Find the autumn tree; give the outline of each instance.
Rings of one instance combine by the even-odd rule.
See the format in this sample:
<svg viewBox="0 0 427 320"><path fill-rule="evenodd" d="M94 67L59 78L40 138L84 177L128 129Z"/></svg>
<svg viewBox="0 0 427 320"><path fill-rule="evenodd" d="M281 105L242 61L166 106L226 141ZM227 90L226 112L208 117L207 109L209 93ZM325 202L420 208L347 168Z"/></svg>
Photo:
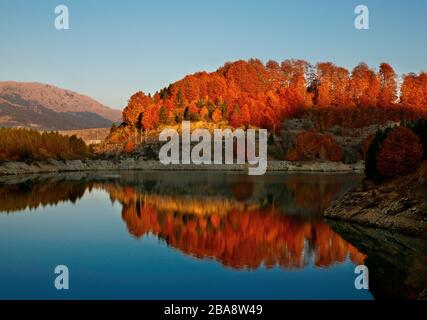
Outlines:
<svg viewBox="0 0 427 320"><path fill-rule="evenodd" d="M159 114L160 108L154 105L150 105L145 111L140 121L140 126L145 130L151 130L157 127L157 126L159 122Z"/></svg>
<svg viewBox="0 0 427 320"><path fill-rule="evenodd" d="M123 121L128 124L134 126L138 125L138 122L141 118L141 114L143 114L146 108L151 102L151 97L147 96L141 91L131 96L131 97L126 108L124 109L123 114Z"/></svg>
<svg viewBox="0 0 427 320"><path fill-rule="evenodd" d="M424 118L427 112L427 72L421 72L419 75L419 80L420 90L423 97L421 103L419 107L424 111Z"/></svg>
<svg viewBox="0 0 427 320"><path fill-rule="evenodd" d="M378 98L378 106L385 108L392 106L396 102L397 98L397 76L395 72L391 66L386 63L381 63L379 73L380 86L380 90Z"/></svg>
<svg viewBox="0 0 427 320"><path fill-rule="evenodd" d="M423 155L423 146L421 145L419 137L414 134L409 128L403 127L398 127L391 132L380 146L377 156L377 170L384 178L393 178L408 174L416 170L422 159Z"/></svg>
<svg viewBox="0 0 427 320"><path fill-rule="evenodd" d="M314 88L315 94L314 98L316 106L323 107L331 107L333 99L332 94L332 89L333 85L332 78L333 70L335 66L331 63L319 63L316 67L316 75L315 90Z"/></svg>
<svg viewBox="0 0 427 320"><path fill-rule="evenodd" d="M74 135L70 136L65 136L55 132L45 132L41 133L36 130L4 128L0 128L0 161L30 161L54 159L59 160L84 159L90 156L90 151L83 140Z"/></svg>
<svg viewBox="0 0 427 320"><path fill-rule="evenodd" d="M284 74L283 78L283 82L286 87L293 91L296 100L291 103L296 105L303 106L307 105L307 89L308 85L306 76L309 70L310 66L308 62L303 60L286 60L282 62L281 67Z"/></svg>
<svg viewBox="0 0 427 320"><path fill-rule="evenodd" d="M427 73L421 72L419 75L412 73L405 75L403 81L401 89L401 102L404 107L408 107L423 112L427 112Z"/></svg>
<svg viewBox="0 0 427 320"><path fill-rule="evenodd" d="M299 133L296 137L295 143L297 152L303 160L313 160L319 158L321 149L321 137L315 130L310 130L305 132Z"/></svg>
<svg viewBox="0 0 427 320"><path fill-rule="evenodd" d="M350 88L352 96L353 101L356 106L363 107L377 107L377 99L379 94L380 88L380 81L378 77L375 72L368 67L365 63L361 63L353 69L351 77Z"/></svg>

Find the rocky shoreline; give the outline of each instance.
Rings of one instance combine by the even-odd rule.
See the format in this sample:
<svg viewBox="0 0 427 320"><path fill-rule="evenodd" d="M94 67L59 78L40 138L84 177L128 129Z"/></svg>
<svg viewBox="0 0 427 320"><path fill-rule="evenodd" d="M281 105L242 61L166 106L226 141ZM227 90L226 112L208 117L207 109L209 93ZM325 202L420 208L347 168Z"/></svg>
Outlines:
<svg viewBox="0 0 427 320"><path fill-rule="evenodd" d="M119 160L76 160L62 161L54 160L35 162L28 164L24 162L6 162L0 165L0 176L25 174L44 173L67 172L93 171L138 170L154 171L161 170L172 170L191 171L195 170L199 171L247 171L248 165L193 165L170 165L166 166L157 161L151 160L125 159ZM359 173L363 172L364 166L363 162L358 162L354 164L346 164L338 162L300 162L278 161L269 161L267 171L311 172L340 173L348 173L352 172Z"/></svg>
<svg viewBox="0 0 427 320"><path fill-rule="evenodd" d="M427 162L424 162L422 166L413 174L390 181L377 186L365 182L358 188L353 191L348 193L343 197L332 204L323 214L326 218L350 222L373 227L391 230L404 234L427 237Z"/></svg>
<svg viewBox="0 0 427 320"><path fill-rule="evenodd" d="M427 299L427 261L427 239L405 235L388 230L363 226L359 224L340 221L333 221L329 220L328 223L336 233L348 242L353 244L359 251L365 253L367 257L363 263L369 268L369 276L370 290L376 300L393 300L400 299L423 300Z"/></svg>

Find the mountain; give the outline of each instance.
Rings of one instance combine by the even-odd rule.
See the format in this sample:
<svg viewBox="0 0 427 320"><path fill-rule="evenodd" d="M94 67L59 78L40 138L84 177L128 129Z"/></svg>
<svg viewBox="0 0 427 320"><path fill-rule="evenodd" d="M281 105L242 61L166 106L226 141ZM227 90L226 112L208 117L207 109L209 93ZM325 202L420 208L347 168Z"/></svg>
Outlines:
<svg viewBox="0 0 427 320"><path fill-rule="evenodd" d="M91 98L72 91L59 88L51 85L39 83L0 82L0 126L9 127L25 127L38 129L63 130L110 127L113 122L121 121L121 112L105 106Z"/></svg>

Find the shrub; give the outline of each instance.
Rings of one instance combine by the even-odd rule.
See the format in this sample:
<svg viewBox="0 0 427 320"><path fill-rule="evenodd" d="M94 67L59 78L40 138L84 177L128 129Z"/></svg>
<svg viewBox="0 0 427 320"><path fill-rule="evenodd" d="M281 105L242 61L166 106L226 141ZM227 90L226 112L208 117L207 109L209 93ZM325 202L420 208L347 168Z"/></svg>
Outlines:
<svg viewBox="0 0 427 320"><path fill-rule="evenodd" d="M423 119L413 122L406 122L400 127L388 128L384 130L379 130L374 137L368 149L366 154L365 171L366 177L376 182L380 182L386 178L391 178L406 174L416 169L422 158L427 158L427 119ZM387 144L383 147L386 140L388 140ZM382 147L382 155L379 155ZM397 130L390 138L388 137ZM421 149L421 159L419 155Z"/></svg>
<svg viewBox="0 0 427 320"><path fill-rule="evenodd" d="M297 151L296 149L290 149L287 153L285 159L288 161L296 161L300 160L300 156Z"/></svg>
<svg viewBox="0 0 427 320"><path fill-rule="evenodd" d="M413 172L419 165L423 157L423 146L421 145L419 137L413 133L413 131L406 127L398 127L390 133L380 146L377 156L377 169L380 175L385 178L395 178Z"/></svg>
<svg viewBox="0 0 427 320"><path fill-rule="evenodd" d="M299 155L305 160L313 160L319 157L321 148L321 136L314 130L310 130L305 132L299 133L296 137L296 149Z"/></svg>
<svg viewBox="0 0 427 320"><path fill-rule="evenodd" d="M310 130L297 134L295 141L295 148L288 150L286 157L286 160L291 161L305 160L326 159L330 161L341 161L343 158L343 152L340 146L330 134L321 135L314 130Z"/></svg>
<svg viewBox="0 0 427 320"><path fill-rule="evenodd" d="M324 156L327 160L332 161L341 161L343 157L343 152L341 148L335 140L330 134L326 134L321 137L321 147L324 152Z"/></svg>

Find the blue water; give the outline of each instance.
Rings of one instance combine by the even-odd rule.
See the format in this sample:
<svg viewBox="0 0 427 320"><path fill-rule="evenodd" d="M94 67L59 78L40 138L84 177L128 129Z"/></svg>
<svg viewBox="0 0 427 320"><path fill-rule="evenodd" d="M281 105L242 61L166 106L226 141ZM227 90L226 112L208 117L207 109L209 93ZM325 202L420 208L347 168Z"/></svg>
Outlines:
<svg viewBox="0 0 427 320"><path fill-rule="evenodd" d="M371 299L373 295L367 290L356 290L354 284L355 276L354 272L355 264L348 256L343 262L334 262L324 267L315 266L312 254L306 252L304 267L286 268L278 266L268 267L262 264L255 268L233 266L233 261L225 264L221 257L209 256L197 258L190 252L168 244L168 239L157 232L150 232L138 237L130 233L122 216L123 204L118 201L112 201L111 196L107 190L98 186L93 186L84 191L84 195L73 203L66 199L56 204L40 203L36 209L11 210L0 212L0 299L7 299ZM56 290L54 268L58 265L66 265L69 269L69 290ZM357 178L340 178L340 184L355 185ZM127 182L113 180L102 185L124 186ZM313 214L318 222L318 212L309 212L307 220L313 219ZM322 177L312 176L306 180L311 182ZM231 181L248 178L235 175ZM199 182L207 178L202 173ZM268 176L262 184L269 184ZM24 187L18 184L18 191ZM41 185L49 185L48 180ZM297 205L294 212L299 212ZM139 186L137 181L133 186Z"/></svg>

